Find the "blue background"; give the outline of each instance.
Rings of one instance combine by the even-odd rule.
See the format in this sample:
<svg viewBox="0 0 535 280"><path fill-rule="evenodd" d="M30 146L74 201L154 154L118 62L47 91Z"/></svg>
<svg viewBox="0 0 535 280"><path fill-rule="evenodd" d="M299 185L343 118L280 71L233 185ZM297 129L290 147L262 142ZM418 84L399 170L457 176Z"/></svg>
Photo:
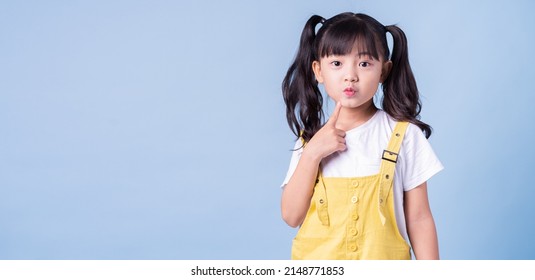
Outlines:
<svg viewBox="0 0 535 280"><path fill-rule="evenodd" d="M535 125L533 81L535 38L534 1L166 1L0 1L0 259L289 259L291 240L296 232L280 219L280 185L286 173L294 139L286 123L280 83L295 53L303 25L313 13L328 17L344 11L366 12L385 24L398 24L408 35L411 62L422 97L422 118L435 128L430 141L446 168L429 181L430 200L438 229L441 255L443 259L535 259L535 213L533 172Z"/></svg>

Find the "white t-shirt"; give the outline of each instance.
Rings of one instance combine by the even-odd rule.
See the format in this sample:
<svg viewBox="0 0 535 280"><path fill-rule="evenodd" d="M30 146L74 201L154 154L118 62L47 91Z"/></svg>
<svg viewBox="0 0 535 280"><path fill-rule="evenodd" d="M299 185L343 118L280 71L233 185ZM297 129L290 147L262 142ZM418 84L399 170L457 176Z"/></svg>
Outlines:
<svg viewBox="0 0 535 280"><path fill-rule="evenodd" d="M397 122L382 110L378 110L367 122L346 132L346 151L337 152L327 157L322 160L322 171L324 177L360 177L379 174L383 150L387 148L393 130ZM395 214L399 230L402 236L409 242L406 227L403 203L404 191L408 191L420 185L428 180L434 175L443 169L443 166L435 154L420 128L413 124L409 124L399 152L395 170L393 187ZM302 143L299 138L295 144L289 168L282 187L287 184L296 168L302 152Z"/></svg>

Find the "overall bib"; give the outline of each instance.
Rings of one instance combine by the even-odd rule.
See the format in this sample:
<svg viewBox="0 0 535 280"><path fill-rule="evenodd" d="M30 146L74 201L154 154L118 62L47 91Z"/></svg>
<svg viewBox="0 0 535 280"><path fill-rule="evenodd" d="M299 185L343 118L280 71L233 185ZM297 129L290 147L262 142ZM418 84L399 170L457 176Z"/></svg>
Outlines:
<svg viewBox="0 0 535 280"><path fill-rule="evenodd" d="M323 177L320 169L308 212L293 242L292 249L292 259L411 259L410 247L399 232L394 212L393 185L394 172L398 154L408 123L404 122L398 122L392 134L387 149L383 151L380 170L379 174L363 177Z"/></svg>

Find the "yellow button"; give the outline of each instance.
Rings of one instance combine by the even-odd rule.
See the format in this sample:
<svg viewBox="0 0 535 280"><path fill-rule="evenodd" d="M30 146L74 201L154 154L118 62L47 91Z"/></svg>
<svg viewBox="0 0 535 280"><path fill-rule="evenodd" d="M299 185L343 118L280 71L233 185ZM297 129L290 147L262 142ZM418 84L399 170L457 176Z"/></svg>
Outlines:
<svg viewBox="0 0 535 280"><path fill-rule="evenodd" d="M351 199L352 204L353 203L356 203L358 200L357 196L353 196Z"/></svg>
<svg viewBox="0 0 535 280"><path fill-rule="evenodd" d="M357 219L358 221L359 216L357 214L353 214L352 217L352 219L356 221Z"/></svg>
<svg viewBox="0 0 535 280"><path fill-rule="evenodd" d="M350 231L349 231L351 235L356 235L358 231L357 230L353 228L354 229L350 229Z"/></svg>
<svg viewBox="0 0 535 280"><path fill-rule="evenodd" d="M356 251L357 250L357 246L355 245L350 245L349 249L352 251Z"/></svg>
<svg viewBox="0 0 535 280"><path fill-rule="evenodd" d="M357 187L359 184L359 182L357 181L352 181L352 185L353 187Z"/></svg>

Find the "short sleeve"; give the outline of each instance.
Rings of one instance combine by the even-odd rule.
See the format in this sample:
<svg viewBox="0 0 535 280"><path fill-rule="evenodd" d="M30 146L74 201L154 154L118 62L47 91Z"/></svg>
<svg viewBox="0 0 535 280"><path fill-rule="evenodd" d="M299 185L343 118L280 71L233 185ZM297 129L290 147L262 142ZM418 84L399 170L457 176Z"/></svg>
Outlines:
<svg viewBox="0 0 535 280"><path fill-rule="evenodd" d="M294 146L291 158L289 167L285 178L281 186L279 187L283 188L289 181L295 170L297 166L303 150L302 143L301 139L299 138L296 142Z"/></svg>
<svg viewBox="0 0 535 280"><path fill-rule="evenodd" d="M407 129L400 153L401 155L399 164L401 170L403 190L408 191L416 187L429 180L433 176L439 172L444 168L442 164L436 155L421 129L411 123Z"/></svg>

